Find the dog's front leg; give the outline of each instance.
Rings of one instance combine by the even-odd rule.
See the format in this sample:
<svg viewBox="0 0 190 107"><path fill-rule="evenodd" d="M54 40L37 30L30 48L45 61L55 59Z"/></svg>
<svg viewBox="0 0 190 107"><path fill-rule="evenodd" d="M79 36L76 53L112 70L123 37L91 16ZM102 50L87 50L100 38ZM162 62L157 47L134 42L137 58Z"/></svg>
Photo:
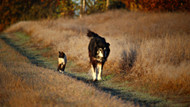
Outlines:
<svg viewBox="0 0 190 107"><path fill-rule="evenodd" d="M92 64L91 66L91 69L93 81L97 80L96 79L96 73L94 68Z"/></svg>
<svg viewBox="0 0 190 107"><path fill-rule="evenodd" d="M100 63L98 64L97 65L97 80L102 80L101 76L102 72L102 64Z"/></svg>
<svg viewBox="0 0 190 107"><path fill-rule="evenodd" d="M61 64L59 64L57 70L58 72L61 68Z"/></svg>

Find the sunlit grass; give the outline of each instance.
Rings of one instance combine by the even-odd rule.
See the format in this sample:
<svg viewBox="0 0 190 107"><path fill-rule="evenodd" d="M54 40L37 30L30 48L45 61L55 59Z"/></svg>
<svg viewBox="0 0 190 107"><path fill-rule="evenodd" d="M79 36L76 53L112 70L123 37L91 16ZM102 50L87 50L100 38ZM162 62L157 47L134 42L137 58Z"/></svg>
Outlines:
<svg viewBox="0 0 190 107"><path fill-rule="evenodd" d="M0 105L3 106L11 106L9 107L16 106L90 106L99 106L104 107L109 105L114 106L122 106L120 107L128 106L133 107L134 105L130 103L125 103L115 97L111 96L111 95L97 90L93 87L64 75L57 73L52 70L43 68L43 67L36 66L30 63L28 58L24 57L23 55L16 51L12 47L8 46L5 42L0 39L0 46L3 46L0 49L0 97Z"/></svg>
<svg viewBox="0 0 190 107"><path fill-rule="evenodd" d="M106 75L114 74L118 75L114 80L121 81L129 81L130 85L142 91L146 90L146 92L159 96L163 96L165 97L171 95L182 96L182 98L187 98L190 93L190 55L190 22L189 13L153 13L129 12L122 10L117 11L110 11L106 13L102 13L86 16L80 19L64 19L50 20L38 21L20 22L12 26L5 31L9 33L19 31L25 32L26 34L30 35L34 44L41 42L44 44L36 47L52 47L51 53L56 55L59 50L64 51L70 60L72 60L77 65L79 65L84 69L76 71L80 72L83 71L88 72L90 68L89 63L87 47L90 40L86 36L86 32L87 28L97 33L106 38L106 39L110 44L111 52L105 65L103 75L108 76Z"/></svg>

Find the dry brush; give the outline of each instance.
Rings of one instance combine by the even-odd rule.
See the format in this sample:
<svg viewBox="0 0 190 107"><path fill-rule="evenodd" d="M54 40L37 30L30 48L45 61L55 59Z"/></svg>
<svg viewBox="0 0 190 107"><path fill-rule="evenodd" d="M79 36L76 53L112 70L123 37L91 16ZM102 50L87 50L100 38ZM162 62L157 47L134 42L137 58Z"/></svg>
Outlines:
<svg viewBox="0 0 190 107"><path fill-rule="evenodd" d="M69 57L68 59L72 60L76 63L82 66L87 70L89 66L88 61L89 63L87 47L90 40L86 36L87 29L91 29L93 31L106 38L106 39L110 44L111 52L107 62L105 65L105 70L104 74L111 73L116 73L121 76L120 79L125 80L131 81L133 86L139 86L145 87L152 93L170 94L181 95L190 94L190 41L190 22L189 13L152 13L132 12L128 12L124 10L111 11L104 13L94 14L89 16L85 16L80 19L61 19L53 20L31 21L23 21L16 24L4 31L8 33L18 31L22 31L28 34L32 37L33 42L36 44L40 41L44 41L42 47L53 46L55 55L59 50L63 50Z"/></svg>

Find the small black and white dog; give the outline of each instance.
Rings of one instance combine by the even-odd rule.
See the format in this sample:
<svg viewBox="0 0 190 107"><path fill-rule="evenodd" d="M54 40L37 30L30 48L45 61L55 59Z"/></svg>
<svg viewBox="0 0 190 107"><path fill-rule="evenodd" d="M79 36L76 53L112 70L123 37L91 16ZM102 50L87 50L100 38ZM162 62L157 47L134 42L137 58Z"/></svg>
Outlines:
<svg viewBox="0 0 190 107"><path fill-rule="evenodd" d="M102 74L103 66L106 61L108 57L110 52L110 47L109 49L110 44L106 42L106 40L102 37L101 37L97 34L89 30L88 31L87 35L90 39L91 38L88 48L90 61L91 65L91 69L92 73L93 81L101 80L102 78L101 79Z"/></svg>
<svg viewBox="0 0 190 107"><path fill-rule="evenodd" d="M57 71L60 71L58 72L63 73L65 69L67 63L67 59L65 54L66 53L62 52L59 51L58 65Z"/></svg>

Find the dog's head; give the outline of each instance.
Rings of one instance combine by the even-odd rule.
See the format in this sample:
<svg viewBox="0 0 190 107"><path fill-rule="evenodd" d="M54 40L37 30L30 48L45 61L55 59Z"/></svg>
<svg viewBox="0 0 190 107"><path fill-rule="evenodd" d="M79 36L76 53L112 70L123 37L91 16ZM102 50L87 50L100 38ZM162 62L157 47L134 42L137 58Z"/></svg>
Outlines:
<svg viewBox="0 0 190 107"><path fill-rule="evenodd" d="M65 53L60 51L59 52L59 58L64 58L65 57Z"/></svg>
<svg viewBox="0 0 190 107"><path fill-rule="evenodd" d="M101 63L103 60L103 62L107 60L107 56L108 58L110 51L110 47L109 49L110 44L108 43L106 43L105 46L101 47L97 47L96 55L97 61L98 59Z"/></svg>

